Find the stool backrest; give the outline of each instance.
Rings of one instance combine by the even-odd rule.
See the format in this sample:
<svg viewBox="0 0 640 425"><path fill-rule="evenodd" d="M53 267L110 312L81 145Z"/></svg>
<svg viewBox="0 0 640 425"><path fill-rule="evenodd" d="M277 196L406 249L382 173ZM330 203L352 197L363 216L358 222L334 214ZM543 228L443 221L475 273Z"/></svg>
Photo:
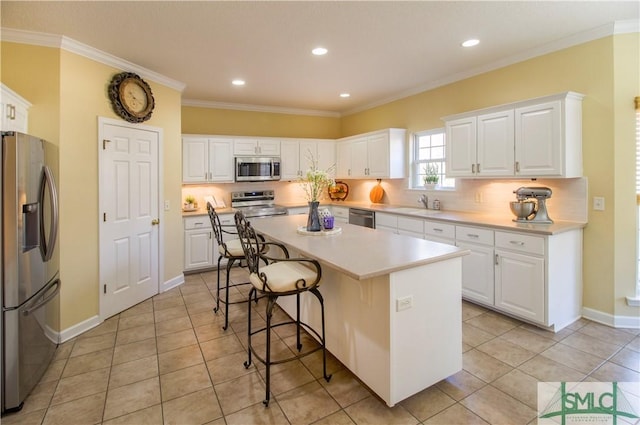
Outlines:
<svg viewBox="0 0 640 425"><path fill-rule="evenodd" d="M260 255L264 250L263 241L259 240L254 229L241 211L237 211L234 216L237 231L245 256L249 272L259 275L259 269Z"/></svg>
<svg viewBox="0 0 640 425"><path fill-rule="evenodd" d="M231 232L223 229L220 219L213 206L208 201L207 205L207 209L215 237L219 247L223 247L224 251L226 257L232 255L228 252L226 243L223 236L225 233L229 235L236 236L235 232Z"/></svg>

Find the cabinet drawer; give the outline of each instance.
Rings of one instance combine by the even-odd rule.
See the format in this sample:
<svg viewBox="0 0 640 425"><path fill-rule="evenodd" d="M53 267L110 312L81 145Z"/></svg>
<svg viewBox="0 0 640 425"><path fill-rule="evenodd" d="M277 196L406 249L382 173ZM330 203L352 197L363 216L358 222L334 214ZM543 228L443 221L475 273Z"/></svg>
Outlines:
<svg viewBox="0 0 640 425"><path fill-rule="evenodd" d="M398 222L398 218L396 215L381 213L377 213L376 212L375 217L376 226L381 225L379 226L392 227L393 229L397 229Z"/></svg>
<svg viewBox="0 0 640 425"><path fill-rule="evenodd" d="M349 214L348 208L338 207L333 206L331 209L334 216L335 217L342 218L348 220Z"/></svg>
<svg viewBox="0 0 640 425"><path fill-rule="evenodd" d="M516 251L539 255L544 255L544 250L545 242L544 237L528 235L518 233L502 232L495 232L495 246L501 248Z"/></svg>
<svg viewBox="0 0 640 425"><path fill-rule="evenodd" d="M211 224L208 215L204 215L200 216L184 217L184 226L185 230L192 229L210 228Z"/></svg>
<svg viewBox="0 0 640 425"><path fill-rule="evenodd" d="M455 239L455 226L453 225L438 222L427 221L426 220L424 224L425 228L425 234L435 236L440 238Z"/></svg>
<svg viewBox="0 0 640 425"><path fill-rule="evenodd" d="M222 226L233 226L235 229L235 222L234 215L232 214L220 214L219 216L220 222ZM206 221L210 223L209 219Z"/></svg>
<svg viewBox="0 0 640 425"><path fill-rule="evenodd" d="M457 241L464 241L486 245L494 245L494 232L491 230L473 227L460 226L456 226L455 237Z"/></svg>
<svg viewBox="0 0 640 425"><path fill-rule="evenodd" d="M399 230L409 231L409 232L418 234L423 235L424 231L424 220L405 217L397 217L397 226Z"/></svg>

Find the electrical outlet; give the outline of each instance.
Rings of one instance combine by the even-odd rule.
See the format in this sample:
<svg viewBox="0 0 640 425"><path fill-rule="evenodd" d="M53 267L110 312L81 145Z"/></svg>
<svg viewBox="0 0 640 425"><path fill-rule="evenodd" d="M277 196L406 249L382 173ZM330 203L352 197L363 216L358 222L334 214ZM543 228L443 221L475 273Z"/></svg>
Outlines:
<svg viewBox="0 0 640 425"><path fill-rule="evenodd" d="M481 191L477 191L476 193L475 191L475 203L482 203L483 201L483 193Z"/></svg>
<svg viewBox="0 0 640 425"><path fill-rule="evenodd" d="M165 200L164 203L164 209L165 211L169 211L170 209L170 202L169 200Z"/></svg>
<svg viewBox="0 0 640 425"><path fill-rule="evenodd" d="M593 208L594 210L603 211L605 210L605 201L604 197L593 197Z"/></svg>
<svg viewBox="0 0 640 425"><path fill-rule="evenodd" d="M411 295L396 299L396 311L400 311L409 309L413 307L413 297L414 296Z"/></svg>

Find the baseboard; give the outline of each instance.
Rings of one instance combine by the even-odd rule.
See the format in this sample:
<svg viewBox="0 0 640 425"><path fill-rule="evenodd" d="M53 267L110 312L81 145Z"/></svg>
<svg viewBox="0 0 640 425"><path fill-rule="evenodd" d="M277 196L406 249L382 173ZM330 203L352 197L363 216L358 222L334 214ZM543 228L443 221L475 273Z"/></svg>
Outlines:
<svg viewBox="0 0 640 425"><path fill-rule="evenodd" d="M60 332L59 334L48 328L47 336L53 341L58 340L62 343L71 339L97 326L102 323L99 315L96 315ZM181 274L163 283L159 289L160 293L165 292L178 286L184 283L184 274Z"/></svg>
<svg viewBox="0 0 640 425"><path fill-rule="evenodd" d="M60 342L62 343L67 341L97 326L102 322L98 314L94 316L68 328L60 332Z"/></svg>
<svg viewBox="0 0 640 425"><path fill-rule="evenodd" d="M185 280L183 272L181 274L163 283L160 288L160 293L162 293L174 288L184 283Z"/></svg>
<svg viewBox="0 0 640 425"><path fill-rule="evenodd" d="M625 328L640 329L640 317L636 316L618 316L592 309L583 307L582 312L582 316L587 319L609 326L616 328Z"/></svg>

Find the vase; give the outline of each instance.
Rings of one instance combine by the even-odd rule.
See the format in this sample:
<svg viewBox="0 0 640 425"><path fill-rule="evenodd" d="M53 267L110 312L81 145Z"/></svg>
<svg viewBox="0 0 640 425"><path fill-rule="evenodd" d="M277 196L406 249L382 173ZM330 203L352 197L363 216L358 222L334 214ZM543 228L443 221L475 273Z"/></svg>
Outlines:
<svg viewBox="0 0 640 425"><path fill-rule="evenodd" d="M318 207L319 205L319 201L312 201L308 203L309 207L308 217L306 230L312 232L321 231L322 227L319 215Z"/></svg>

